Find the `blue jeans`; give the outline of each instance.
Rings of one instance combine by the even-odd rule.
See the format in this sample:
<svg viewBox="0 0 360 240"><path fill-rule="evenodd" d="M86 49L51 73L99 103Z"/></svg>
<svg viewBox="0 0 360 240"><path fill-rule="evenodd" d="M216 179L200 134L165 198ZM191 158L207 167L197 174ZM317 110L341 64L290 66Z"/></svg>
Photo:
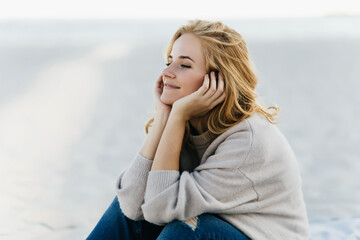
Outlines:
<svg viewBox="0 0 360 240"><path fill-rule="evenodd" d="M110 240L114 239L123 240L150 240L154 239L163 240L169 240L184 239L189 240L193 239L210 240L248 240L249 238L236 228L230 224L214 215L205 213L197 217L197 225L189 225L189 224L179 220L174 220L166 225L164 226L159 226L143 220L135 221L128 218L124 215L119 205L117 198L115 196L115 199L104 214L86 240Z"/></svg>

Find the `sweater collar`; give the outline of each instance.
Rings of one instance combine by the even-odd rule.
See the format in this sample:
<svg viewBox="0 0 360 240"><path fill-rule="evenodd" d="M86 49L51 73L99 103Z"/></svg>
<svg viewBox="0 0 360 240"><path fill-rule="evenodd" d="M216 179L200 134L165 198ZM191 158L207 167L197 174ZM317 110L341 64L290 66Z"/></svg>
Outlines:
<svg viewBox="0 0 360 240"><path fill-rule="evenodd" d="M199 135L194 135L190 133L189 136L191 145L197 146L201 146L208 145L216 138L216 135L212 133L208 130L207 131Z"/></svg>

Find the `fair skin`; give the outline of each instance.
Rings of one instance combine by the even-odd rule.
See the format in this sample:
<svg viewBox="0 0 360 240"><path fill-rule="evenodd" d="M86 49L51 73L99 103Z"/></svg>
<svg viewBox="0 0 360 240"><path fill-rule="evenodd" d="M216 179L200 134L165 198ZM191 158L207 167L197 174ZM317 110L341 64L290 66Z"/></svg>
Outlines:
<svg viewBox="0 0 360 240"><path fill-rule="evenodd" d="M186 122L190 121L191 125L197 128L198 122L205 118L207 113L217 105L225 100L224 83L220 73L217 82L215 73L206 74L205 61L202 51L202 46L200 41L194 34L184 34L176 40L169 58L168 66L164 70L161 75L156 81L154 93L156 110L153 125L143 146L140 152L143 156L149 159L153 159L151 171L162 170L170 170L179 171L179 161L181 148L184 135ZM193 224L188 220L188 224Z"/></svg>
<svg viewBox="0 0 360 240"><path fill-rule="evenodd" d="M154 161L151 170L179 170L179 159L185 128L186 121L196 121L225 99L224 86L223 80L220 73L218 83L214 73L206 74L205 62L205 58L202 51L201 41L193 34L184 34L176 40L171 51L168 65L156 82L155 93L156 114L155 114L153 126L141 151L144 156Z"/></svg>
<svg viewBox="0 0 360 240"><path fill-rule="evenodd" d="M168 67L163 70L163 82L164 88L160 100L167 105L173 105L175 101L196 91L203 85L204 77L206 74L206 62L202 50L201 41L194 34L185 34L175 41L167 63ZM202 133L202 129L199 129L198 125L200 124L201 118L199 116L191 119L190 120L191 125L196 129L198 133Z"/></svg>

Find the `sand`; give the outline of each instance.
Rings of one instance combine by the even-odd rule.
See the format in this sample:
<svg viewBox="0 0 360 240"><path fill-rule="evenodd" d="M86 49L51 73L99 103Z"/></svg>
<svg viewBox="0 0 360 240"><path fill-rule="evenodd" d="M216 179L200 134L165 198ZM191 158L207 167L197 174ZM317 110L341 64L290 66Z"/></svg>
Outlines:
<svg viewBox="0 0 360 240"><path fill-rule="evenodd" d="M168 40L173 32L184 21L160 22L123 21L43 22L2 21L0 28L0 239L84 239L92 229L115 195L114 186L117 176L129 163L142 145L145 138L144 125L153 110L152 90L154 82L164 66L162 56ZM360 72L360 30L354 31L350 24L360 23L359 18L304 19L263 21L248 20L231 20L228 24L243 34L247 42L259 76L259 85L257 91L266 104L276 104L281 107L278 126L288 139L298 159L303 181L303 190L314 239L327 239L318 233L324 227L331 230L331 219L344 219L339 226L346 226L352 218L355 228L360 216L360 158L359 138Z"/></svg>

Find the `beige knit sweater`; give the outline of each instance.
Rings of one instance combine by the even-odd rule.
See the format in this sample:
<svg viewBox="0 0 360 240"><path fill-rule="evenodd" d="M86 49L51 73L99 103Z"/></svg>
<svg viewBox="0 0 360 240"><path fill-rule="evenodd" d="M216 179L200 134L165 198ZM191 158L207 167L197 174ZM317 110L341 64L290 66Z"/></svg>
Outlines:
<svg viewBox="0 0 360 240"><path fill-rule="evenodd" d="M130 166L121 173L116 185L118 199L122 210L127 217L134 220L144 219L149 222L159 225L164 225L175 219L186 220L206 212L215 214L236 227L252 239L278 239L290 240L308 238L308 220L301 187L301 180L296 159L287 141L275 125L271 124L261 114L255 114L218 136L214 136L210 132L206 132L199 136L190 136L190 143L183 146L180 158L180 171L167 170L151 171L152 161L137 153Z"/></svg>

